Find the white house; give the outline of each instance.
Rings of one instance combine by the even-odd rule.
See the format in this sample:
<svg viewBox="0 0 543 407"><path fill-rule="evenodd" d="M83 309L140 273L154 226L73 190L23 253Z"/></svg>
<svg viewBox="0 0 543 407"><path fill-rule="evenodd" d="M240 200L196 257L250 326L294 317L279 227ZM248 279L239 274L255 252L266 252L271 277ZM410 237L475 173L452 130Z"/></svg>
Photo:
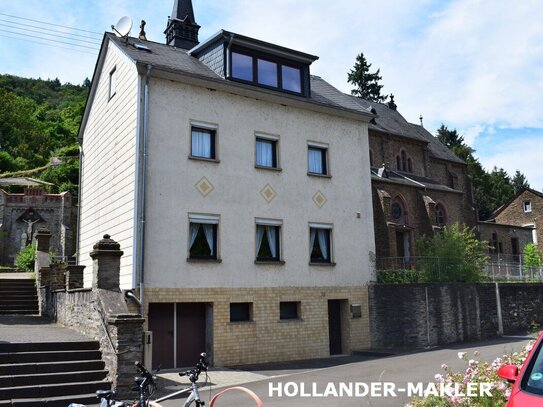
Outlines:
<svg viewBox="0 0 543 407"><path fill-rule="evenodd" d="M204 349L213 355L215 364L227 365L322 357L370 346L366 284L372 279L374 244L367 126L373 115L319 77L310 75L310 65L317 57L223 30L201 44L190 1L177 1L166 31L168 45L132 38L124 39L105 33L79 135L82 145L82 166L78 260L87 267L86 284L90 285L91 246L107 232L122 245L121 282L124 289L137 289L153 338L153 364L166 368L191 364Z"/></svg>

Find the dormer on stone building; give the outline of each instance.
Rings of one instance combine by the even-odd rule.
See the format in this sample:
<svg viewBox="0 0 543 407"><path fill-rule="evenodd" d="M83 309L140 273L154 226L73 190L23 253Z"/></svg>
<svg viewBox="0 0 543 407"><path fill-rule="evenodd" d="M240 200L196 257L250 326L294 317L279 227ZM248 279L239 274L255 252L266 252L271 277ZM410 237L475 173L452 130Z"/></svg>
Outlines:
<svg viewBox="0 0 543 407"><path fill-rule="evenodd" d="M195 21L193 9L191 0L175 0L171 16L169 18L167 28L165 31L167 44L178 48L187 49L187 50L199 45L198 34L200 27Z"/></svg>
<svg viewBox="0 0 543 407"><path fill-rule="evenodd" d="M259 87L305 97L310 97L310 66L318 57L227 31L222 30L209 39L190 50L189 54L197 58L220 76L225 79Z"/></svg>

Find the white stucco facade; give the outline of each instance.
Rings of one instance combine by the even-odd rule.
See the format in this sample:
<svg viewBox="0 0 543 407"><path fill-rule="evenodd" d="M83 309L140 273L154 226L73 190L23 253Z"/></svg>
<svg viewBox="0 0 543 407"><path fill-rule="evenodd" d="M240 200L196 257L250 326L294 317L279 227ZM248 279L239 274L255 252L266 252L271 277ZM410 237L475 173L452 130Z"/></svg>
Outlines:
<svg viewBox="0 0 543 407"><path fill-rule="evenodd" d="M374 250L372 215L369 174L367 122L315 112L160 79L150 81L149 141L146 202L145 287L254 287L363 285L371 279L370 255ZM218 236L218 251L221 262L188 262L189 213L219 215ZM255 265L255 218L281 220L282 265ZM332 245L334 266L309 266L309 222L332 225ZM191 125L195 122L216 125L217 162L190 159ZM279 171L255 168L255 138L258 132L278 137ZM329 178L308 175L307 153L308 142L320 143L328 147ZM215 189L205 196L194 186L205 176ZM269 204L260 192L268 184L278 194ZM320 208L312 199L320 190L327 202Z"/></svg>

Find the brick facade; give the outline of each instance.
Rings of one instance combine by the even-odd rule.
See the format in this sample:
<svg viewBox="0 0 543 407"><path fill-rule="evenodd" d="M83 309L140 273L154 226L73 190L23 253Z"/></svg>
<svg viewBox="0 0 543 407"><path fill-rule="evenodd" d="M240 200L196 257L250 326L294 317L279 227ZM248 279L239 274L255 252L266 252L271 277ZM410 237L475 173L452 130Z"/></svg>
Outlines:
<svg viewBox="0 0 543 407"><path fill-rule="evenodd" d="M494 254L502 256L516 256L522 254L524 246L532 242L532 236L533 229L528 227L516 226L490 222L479 222L477 228L479 232L479 236L480 240L487 241L489 245L489 254Z"/></svg>
<svg viewBox="0 0 543 407"><path fill-rule="evenodd" d="M145 307L147 315L150 303L185 303L189 302L206 303L212 307L212 324L206 328L211 332L212 342L209 351L213 356L215 365L227 366L315 358L330 357L328 327L328 300L343 300L341 311L341 319L342 353L349 353L354 350L370 348L369 326L368 295L367 285L357 287L283 287L257 288L208 288L196 289L148 288L145 295L146 302ZM230 322L229 304L235 302L252 302L252 320L247 322ZM300 319L280 320L279 305L281 301L299 301L301 305ZM353 316L350 306L354 304L361 306L362 314L360 318Z"/></svg>

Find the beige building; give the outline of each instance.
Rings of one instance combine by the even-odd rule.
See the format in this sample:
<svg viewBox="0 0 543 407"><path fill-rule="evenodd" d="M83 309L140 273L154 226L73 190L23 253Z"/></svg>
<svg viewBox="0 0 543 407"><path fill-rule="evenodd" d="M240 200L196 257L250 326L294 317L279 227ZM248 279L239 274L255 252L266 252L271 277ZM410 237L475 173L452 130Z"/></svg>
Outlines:
<svg viewBox="0 0 543 407"><path fill-rule="evenodd" d="M79 136L82 144L82 170L78 261L87 266L86 285L91 285L91 246L107 232L122 245L121 286L136 290L142 301L148 329L153 332L153 365L166 368L189 365L204 350L213 355L215 364L228 365L323 357L369 347L367 284L373 277L374 244L368 144L368 123L375 115L321 79L310 75L310 65L317 57L222 30L199 45L191 2L176 1L167 31L168 45L105 34Z"/></svg>

